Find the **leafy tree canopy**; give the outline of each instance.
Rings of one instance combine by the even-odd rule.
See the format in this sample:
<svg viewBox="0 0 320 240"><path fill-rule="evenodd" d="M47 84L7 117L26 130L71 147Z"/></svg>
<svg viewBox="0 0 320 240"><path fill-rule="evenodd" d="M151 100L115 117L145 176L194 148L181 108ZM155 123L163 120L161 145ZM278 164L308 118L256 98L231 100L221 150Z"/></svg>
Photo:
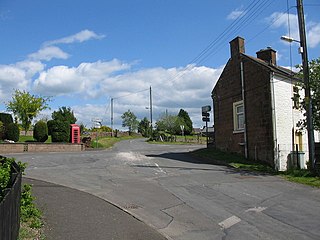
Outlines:
<svg viewBox="0 0 320 240"><path fill-rule="evenodd" d="M48 103L49 100L50 102L50 97L44 97L32 95L28 92L24 91L16 90L15 91L12 97L12 100L7 103L6 102L7 109L8 111L12 111L18 118L21 121L23 129L26 131L29 129L33 119L43 110L49 108Z"/></svg>
<svg viewBox="0 0 320 240"><path fill-rule="evenodd" d="M140 122L138 128L138 132L142 134L142 136L147 137L149 137L151 133L151 129L150 122L145 116Z"/></svg>
<svg viewBox="0 0 320 240"><path fill-rule="evenodd" d="M70 124L74 124L77 120L71 108L63 106L64 107L59 108L59 110L52 113L52 119L64 122L68 122Z"/></svg>
<svg viewBox="0 0 320 240"><path fill-rule="evenodd" d="M138 121L137 118L134 113L129 110L127 112L123 113L121 117L122 119L122 126L124 127L128 127L129 131L129 134L130 136L133 131L137 130L139 121L138 123Z"/></svg>
<svg viewBox="0 0 320 240"><path fill-rule="evenodd" d="M182 109L181 108L178 114L178 117L183 119L183 121L182 125L184 125L184 131L185 135L190 135L193 129L193 125L192 121L189 116L188 112Z"/></svg>
<svg viewBox="0 0 320 240"><path fill-rule="evenodd" d="M167 114L163 114L160 118L156 123L156 126L158 131L164 131L170 134L176 134L180 127L179 124L178 117L174 115Z"/></svg>
<svg viewBox="0 0 320 240"><path fill-rule="evenodd" d="M310 76L309 74L311 92L313 120L314 129L316 130L320 130L320 57L317 59L312 60L309 62ZM300 104L300 109L305 111L306 107L306 100L304 99L303 98ZM297 66L300 70L298 75L302 78L303 76L303 69L301 65ZM304 128L306 127L306 121L304 118L304 120L300 122L300 126ZM305 86L304 83L302 81L301 86L304 90Z"/></svg>

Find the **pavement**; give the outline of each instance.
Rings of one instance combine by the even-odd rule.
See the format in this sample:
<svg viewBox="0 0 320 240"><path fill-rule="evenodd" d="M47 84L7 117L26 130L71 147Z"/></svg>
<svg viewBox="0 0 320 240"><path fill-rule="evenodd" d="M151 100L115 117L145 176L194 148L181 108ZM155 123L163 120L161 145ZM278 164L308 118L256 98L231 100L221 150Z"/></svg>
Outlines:
<svg viewBox="0 0 320 240"><path fill-rule="evenodd" d="M36 198L35 202L43 213L43 217L45 222L44 231L47 240L86 240L90 239L101 240L121 240L146 240L150 239L155 240L165 240L166 238L146 224L135 218L131 215L108 202L100 198L84 192L70 188L55 184L23 177L23 182L31 184L33 186L32 190L33 194Z"/></svg>

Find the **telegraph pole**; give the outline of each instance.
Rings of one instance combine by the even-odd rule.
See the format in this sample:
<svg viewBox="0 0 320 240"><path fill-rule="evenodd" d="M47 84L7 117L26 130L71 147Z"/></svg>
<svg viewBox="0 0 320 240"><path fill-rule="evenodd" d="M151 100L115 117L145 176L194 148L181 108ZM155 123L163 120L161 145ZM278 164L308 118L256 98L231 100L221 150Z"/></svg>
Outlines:
<svg viewBox="0 0 320 240"><path fill-rule="evenodd" d="M150 107L149 105L150 113L150 117L151 129L151 133L152 135L153 127L152 112L152 89L150 85Z"/></svg>
<svg viewBox="0 0 320 240"><path fill-rule="evenodd" d="M309 74L309 70L307 50L306 36L305 27L305 23L303 5L302 0L297 0L297 7L299 27L300 39L300 45L303 51L302 55L303 74L305 89L306 114L307 127L308 137L308 142L309 160L311 163L311 168L315 170L315 152L314 137L314 133L312 117L312 102L310 90Z"/></svg>
<svg viewBox="0 0 320 240"><path fill-rule="evenodd" d="M113 119L114 121L113 116L113 103L114 99L112 97L111 100L111 137L113 137Z"/></svg>

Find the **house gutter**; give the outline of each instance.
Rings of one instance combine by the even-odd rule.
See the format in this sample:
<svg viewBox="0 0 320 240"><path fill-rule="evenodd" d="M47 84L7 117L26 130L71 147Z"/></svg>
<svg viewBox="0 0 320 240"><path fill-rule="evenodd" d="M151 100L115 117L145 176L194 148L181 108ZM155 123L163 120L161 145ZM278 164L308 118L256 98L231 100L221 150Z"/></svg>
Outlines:
<svg viewBox="0 0 320 240"><path fill-rule="evenodd" d="M277 141L277 137L276 120L275 102L274 83L274 73L272 70L270 74L271 99L272 117L273 138L274 157L274 161L276 170L279 170L280 166L279 158L278 154L279 150Z"/></svg>
<svg viewBox="0 0 320 240"><path fill-rule="evenodd" d="M246 122L247 124L246 115L245 93L244 84L244 72L243 67L243 63L242 59L240 63L241 79L241 83L242 95L244 116L244 136L245 158L248 158L248 152L247 137L247 133Z"/></svg>

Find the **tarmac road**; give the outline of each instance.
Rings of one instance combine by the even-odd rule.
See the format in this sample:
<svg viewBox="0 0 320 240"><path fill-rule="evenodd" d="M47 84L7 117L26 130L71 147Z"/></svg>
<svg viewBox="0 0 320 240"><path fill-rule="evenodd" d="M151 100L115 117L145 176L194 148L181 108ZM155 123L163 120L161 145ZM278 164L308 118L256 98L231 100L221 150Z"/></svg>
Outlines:
<svg viewBox="0 0 320 240"><path fill-rule="evenodd" d="M218 166L202 163L192 157L187 153L202 146L178 145L161 145L149 144L140 139L121 142L110 150L77 153L23 154L13 155L19 160L30 163L25 174L29 177L66 186L92 194L112 203L128 212L165 236L169 239L189 240L200 239L235 239L239 240L256 239L320 239L320 230L319 226L320 218L320 190L288 182L279 177L242 172L223 166Z"/></svg>

